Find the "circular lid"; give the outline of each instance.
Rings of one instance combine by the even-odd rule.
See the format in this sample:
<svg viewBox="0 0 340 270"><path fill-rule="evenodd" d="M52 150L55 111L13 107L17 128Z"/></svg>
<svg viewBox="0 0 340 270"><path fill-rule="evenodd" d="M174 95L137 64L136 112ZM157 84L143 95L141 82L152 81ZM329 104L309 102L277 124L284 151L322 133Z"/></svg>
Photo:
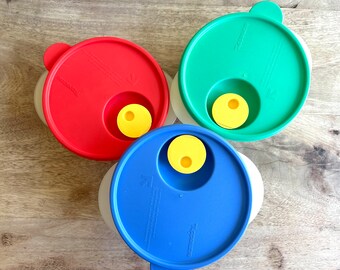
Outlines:
<svg viewBox="0 0 340 270"><path fill-rule="evenodd" d="M157 62L146 50L131 42L122 39L110 37L89 39L71 47L66 44L57 43L48 48L44 56L44 62L49 72L44 88L43 97L43 105L45 117L49 127L55 136L65 147L79 155L96 160L113 160L118 159L135 138L140 136L149 130L163 125L168 111L169 96L167 83L163 72ZM131 108L128 113L143 113L139 118L136 114L133 121L124 121L122 117L118 117L119 113L127 108ZM145 121L144 116L149 116Z"/></svg>
<svg viewBox="0 0 340 270"><path fill-rule="evenodd" d="M249 12L232 14L218 18L205 26L192 38L185 51L182 58L179 73L179 88L185 107L197 123L214 131L228 139L243 141L250 141L266 138L276 133L286 126L296 115L302 107L307 96L310 82L310 69L304 49L293 33L282 24L282 13L278 5L271 2L259 2ZM220 124L219 119L215 119L212 110L212 106L219 97L228 93L237 94L244 98L249 107L249 114L245 122L240 126L232 130ZM227 111L228 106L224 106Z"/></svg>
<svg viewBox="0 0 340 270"><path fill-rule="evenodd" d="M110 201L112 214L117 228L128 245L139 255L153 264L170 269L192 269L204 266L215 261L230 251L240 238L247 226L251 208L251 188L247 173L242 162L233 148L219 136L205 128L188 125L174 125L160 128L145 135L139 139L128 149L119 162L114 174L110 192ZM179 172L173 168L168 159L169 146L179 137L182 141L183 136L188 136L203 143L205 148L200 151L192 150L197 155L206 155L203 166L195 173ZM182 150L180 146L178 150L183 155L195 158L187 149ZM147 152L148 158L144 158Z"/></svg>

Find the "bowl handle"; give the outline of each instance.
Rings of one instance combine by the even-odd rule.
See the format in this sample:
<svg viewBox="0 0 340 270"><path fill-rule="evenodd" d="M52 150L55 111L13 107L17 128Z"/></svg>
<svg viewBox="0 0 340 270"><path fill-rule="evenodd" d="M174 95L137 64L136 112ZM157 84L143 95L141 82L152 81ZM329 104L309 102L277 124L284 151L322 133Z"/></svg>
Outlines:
<svg viewBox="0 0 340 270"><path fill-rule="evenodd" d="M62 54L66 52L67 50L71 48L71 46L67 44L63 43L55 43L48 47L45 52L43 57L44 63L45 66L48 71L52 68L54 64Z"/></svg>
<svg viewBox="0 0 340 270"><path fill-rule="evenodd" d="M257 15L266 17L281 23L283 22L283 14L280 8L276 3L269 1L262 1L257 3L251 8L250 13L254 15Z"/></svg>

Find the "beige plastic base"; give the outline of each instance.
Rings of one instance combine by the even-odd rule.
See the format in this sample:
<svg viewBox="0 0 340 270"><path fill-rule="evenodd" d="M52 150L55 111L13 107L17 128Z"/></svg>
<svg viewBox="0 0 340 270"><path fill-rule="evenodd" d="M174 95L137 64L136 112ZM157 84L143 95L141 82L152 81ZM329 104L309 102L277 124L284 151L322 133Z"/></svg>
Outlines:
<svg viewBox="0 0 340 270"><path fill-rule="evenodd" d="M181 123L190 124L198 126L197 122L195 121L187 111L180 95L178 83L178 73L176 73L171 85L170 96L170 100L171 106L175 114Z"/></svg>
<svg viewBox="0 0 340 270"><path fill-rule="evenodd" d="M41 120L45 125L47 124L44 115L42 105L42 94L45 81L48 74L48 71L45 71L40 77L36 85L34 93L34 103L35 109L38 115Z"/></svg>
<svg viewBox="0 0 340 270"><path fill-rule="evenodd" d="M244 163L246 169L250 178L251 185L252 191L252 208L249 223L253 221L259 212L261 208L263 202L264 192L264 188L262 179L261 175L259 171L253 162L247 157L239 152L239 155ZM109 196L110 196L110 188L113 174L116 167L115 163L104 176L100 186L98 196L98 200L100 212L104 220L108 227L114 230L115 228L111 212Z"/></svg>
<svg viewBox="0 0 340 270"><path fill-rule="evenodd" d="M244 163L246 169L248 173L251 185L252 191L252 208L250 217L249 222L250 223L253 221L258 214L262 206L264 197L264 187L262 177L259 170L258 169L254 163L246 156L239 152L238 153Z"/></svg>
<svg viewBox="0 0 340 270"><path fill-rule="evenodd" d="M177 118L175 113L171 105L171 102L169 102L169 107L168 114L166 120L164 124L165 126L168 125L174 124ZM173 79L171 77L168 73L163 71L167 80L169 91L170 91Z"/></svg>
<svg viewBox="0 0 340 270"><path fill-rule="evenodd" d="M107 172L103 178L99 188L98 197L98 203L100 212L102 217L104 221L110 229L115 230L115 226L113 220L111 212L109 197L110 197L110 188L113 174L115 170L117 164L114 164Z"/></svg>

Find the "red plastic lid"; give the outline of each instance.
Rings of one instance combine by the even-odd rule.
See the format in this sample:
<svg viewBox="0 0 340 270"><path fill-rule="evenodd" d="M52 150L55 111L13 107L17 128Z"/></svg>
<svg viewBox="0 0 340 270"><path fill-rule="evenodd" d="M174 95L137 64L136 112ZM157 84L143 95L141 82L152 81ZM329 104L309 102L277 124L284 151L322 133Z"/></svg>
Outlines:
<svg viewBox="0 0 340 270"><path fill-rule="evenodd" d="M122 39L110 37L103 37L86 40L73 46L61 43L54 44L47 49L44 56L44 63L49 72L44 86L43 97L43 106L45 117L49 127L55 136L65 147L79 155L87 158L99 160L118 160L125 150L134 140L125 136L117 127L117 116L121 109L129 104L139 104L143 106L150 112L152 119L151 129L162 126L166 119L169 103L169 94L167 82L163 72L156 60L144 49L133 43Z"/></svg>

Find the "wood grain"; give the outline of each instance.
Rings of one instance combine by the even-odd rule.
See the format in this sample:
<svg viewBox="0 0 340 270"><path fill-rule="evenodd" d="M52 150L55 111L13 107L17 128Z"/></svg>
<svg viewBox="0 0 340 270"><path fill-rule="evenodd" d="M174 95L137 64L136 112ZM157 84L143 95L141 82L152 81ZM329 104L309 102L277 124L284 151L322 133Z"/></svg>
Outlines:
<svg viewBox="0 0 340 270"><path fill-rule="evenodd" d="M148 265L127 248L117 233L109 230L101 219L97 205L97 194L100 180L112 163L95 162L79 158L61 147L35 113L33 105L33 88L43 70L42 57L45 48L52 43L61 41L73 44L89 37L104 35L113 35L132 40L149 50L160 63L162 67L172 75L176 73L181 55L186 44L194 33L209 20L230 12L245 11L256 1L250 0L234 1L210 0L198 2L193 0L161 1L157 0L89 1L13 1L0 1L0 266L0 270L37 269L77 270L102 269L148 269ZM263 176L265 187L265 198L262 210L241 241L230 254L207 269L340 269L340 29L340 1L280 0L280 5L284 7L285 23L305 39L311 50L313 58L313 69L311 91L305 107L293 123L279 135L263 141L252 143L231 143L239 150L251 158L258 166Z"/></svg>

